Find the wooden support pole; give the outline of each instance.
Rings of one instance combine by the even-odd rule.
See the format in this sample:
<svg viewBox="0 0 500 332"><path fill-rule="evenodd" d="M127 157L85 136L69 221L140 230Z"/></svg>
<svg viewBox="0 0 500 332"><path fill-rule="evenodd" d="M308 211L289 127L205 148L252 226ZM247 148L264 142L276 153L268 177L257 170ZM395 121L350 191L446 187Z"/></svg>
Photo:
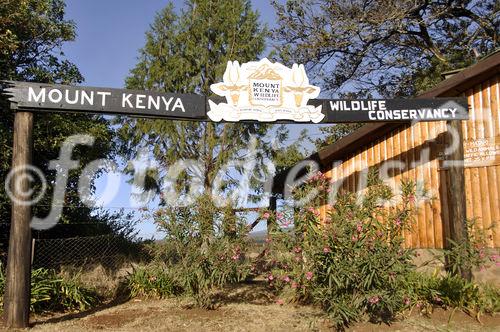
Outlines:
<svg viewBox="0 0 500 332"><path fill-rule="evenodd" d="M30 198L22 195L29 192L30 182L27 176L27 171L24 167L31 164L32 158L32 148L33 114L29 112L19 112L15 114L12 165L12 170L17 170L11 181L11 189L13 194L11 223L6 276L6 287L4 297L4 317L5 325L9 328L25 328L29 326L30 290L31 262L31 206L21 203Z"/></svg>
<svg viewBox="0 0 500 332"><path fill-rule="evenodd" d="M277 198L272 193L269 199L269 210L275 215L277 207ZM267 230L268 234L277 227L277 220L274 219L276 218L268 218L267 221Z"/></svg>
<svg viewBox="0 0 500 332"><path fill-rule="evenodd" d="M456 146L453 150L446 158L454 162L449 165L447 171L448 197L450 217L450 238L458 245L466 244L469 240L467 224L466 209L464 162L463 133L461 121L448 121L448 126L453 133L447 136L459 142L453 141L449 143ZM471 267L462 265L460 268L460 273L463 278L470 281L472 277Z"/></svg>

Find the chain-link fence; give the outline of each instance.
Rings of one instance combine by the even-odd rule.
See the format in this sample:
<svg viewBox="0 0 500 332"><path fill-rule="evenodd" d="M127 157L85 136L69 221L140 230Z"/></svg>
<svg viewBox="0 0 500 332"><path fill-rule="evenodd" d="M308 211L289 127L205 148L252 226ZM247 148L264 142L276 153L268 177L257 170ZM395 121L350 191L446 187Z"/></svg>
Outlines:
<svg viewBox="0 0 500 332"><path fill-rule="evenodd" d="M110 233L108 228L104 225L94 224L68 224L64 225L59 225L53 230L42 232L34 231L32 235L32 268L58 268L65 265L79 266L80 267L91 264L99 264L111 268L119 265L132 256L137 255L138 251L135 244L120 235ZM5 267L7 256L10 224L4 223L0 223L0 260ZM85 234L82 236L75 236L78 234Z"/></svg>
<svg viewBox="0 0 500 332"><path fill-rule="evenodd" d="M2 266L6 266L7 256L8 245L9 235L9 230L10 224L4 223L0 223L0 262Z"/></svg>
<svg viewBox="0 0 500 332"><path fill-rule="evenodd" d="M52 267L58 267L62 265L84 265L92 263L100 263L104 265L116 265L119 259L124 257L124 240L114 235L102 235L100 236L78 237L73 238L53 239L33 239L33 260L32 264L33 268L43 267L47 268Z"/></svg>

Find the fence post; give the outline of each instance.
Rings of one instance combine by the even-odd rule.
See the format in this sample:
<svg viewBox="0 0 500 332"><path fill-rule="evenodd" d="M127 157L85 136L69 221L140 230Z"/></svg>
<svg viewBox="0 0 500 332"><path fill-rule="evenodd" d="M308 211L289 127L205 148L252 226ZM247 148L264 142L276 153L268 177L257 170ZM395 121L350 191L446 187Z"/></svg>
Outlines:
<svg viewBox="0 0 500 332"><path fill-rule="evenodd" d="M4 317L5 325L9 328L26 328L29 324L30 292L31 260L31 206L22 203L30 198L26 196L31 186L26 166L31 165L32 153L33 114L28 112L15 112L12 163L12 169L16 170L11 181L13 194L11 223L6 276L6 285L4 297Z"/></svg>
<svg viewBox="0 0 500 332"><path fill-rule="evenodd" d="M277 200L276 195L275 197L273 193L270 194L269 203L269 209L274 215L276 214L277 206ZM268 218L267 221L267 232L269 235L270 231L271 231L275 230L277 225L277 220L274 219L276 218Z"/></svg>
<svg viewBox="0 0 500 332"><path fill-rule="evenodd" d="M453 121L448 121L448 128L455 133L455 136L449 135L448 137L458 140L456 148L447 156L447 159L452 161L448 167L447 172L447 178L448 200L450 215L450 238L456 243L460 245L469 242L466 215L466 208L464 164L464 155L463 138L462 125L461 121L455 120ZM460 267L460 273L463 278L470 281L472 277L471 267L462 263ZM451 144L456 143L452 141Z"/></svg>
<svg viewBox="0 0 500 332"><path fill-rule="evenodd" d="M31 251L31 265L33 265L35 252L35 247L36 243L34 242L36 242L34 238L32 238Z"/></svg>

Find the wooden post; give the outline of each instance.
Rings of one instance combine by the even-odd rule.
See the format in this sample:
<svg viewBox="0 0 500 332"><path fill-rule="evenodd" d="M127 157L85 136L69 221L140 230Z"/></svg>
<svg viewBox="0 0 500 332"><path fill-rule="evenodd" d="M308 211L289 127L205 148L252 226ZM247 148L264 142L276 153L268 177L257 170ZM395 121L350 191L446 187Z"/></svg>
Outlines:
<svg viewBox="0 0 500 332"><path fill-rule="evenodd" d="M275 197L272 193L269 199L269 210L275 215L277 207L277 200L276 195ZM276 218L271 218L267 219L267 230L268 234L277 227L277 220L274 219Z"/></svg>
<svg viewBox="0 0 500 332"><path fill-rule="evenodd" d="M463 136L461 121L456 120L448 122L449 128L455 132L456 136L448 135L458 141L457 147L446 158L453 161L448 167L447 172L447 178L448 200L450 216L450 238L459 245L469 242L466 215L465 178L464 171L464 159ZM460 273L463 278L470 281L472 277L471 267L462 265L460 268Z"/></svg>
<svg viewBox="0 0 500 332"><path fill-rule="evenodd" d="M12 190L14 197L12 204L12 212L6 278L6 287L4 297L4 317L5 325L9 328L26 328L29 324L30 292L31 260L31 206L22 204L23 200L30 199L22 195L29 191L30 182L26 176L27 171L23 167L31 164L32 156L33 113L27 112L18 112L15 114L12 165L12 169L18 169L12 179Z"/></svg>

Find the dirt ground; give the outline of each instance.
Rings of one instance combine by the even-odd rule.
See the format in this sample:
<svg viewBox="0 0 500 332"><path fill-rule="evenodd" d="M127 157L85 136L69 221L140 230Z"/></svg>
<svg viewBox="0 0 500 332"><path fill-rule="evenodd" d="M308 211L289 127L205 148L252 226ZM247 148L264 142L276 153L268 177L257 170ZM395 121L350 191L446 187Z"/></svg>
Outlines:
<svg viewBox="0 0 500 332"><path fill-rule="evenodd" d="M332 330L319 310L311 307L276 304L275 299L260 285L244 285L235 289L222 301L222 305L215 310L189 309L188 303L173 299L160 300L142 299L135 299L122 303L110 303L86 312L32 317L32 331L69 331L73 332L84 331L209 331L327 331ZM500 331L500 317L483 316L480 323L463 313L440 310L435 310L430 318L414 314L389 326L366 323L357 324L349 329L350 331Z"/></svg>

